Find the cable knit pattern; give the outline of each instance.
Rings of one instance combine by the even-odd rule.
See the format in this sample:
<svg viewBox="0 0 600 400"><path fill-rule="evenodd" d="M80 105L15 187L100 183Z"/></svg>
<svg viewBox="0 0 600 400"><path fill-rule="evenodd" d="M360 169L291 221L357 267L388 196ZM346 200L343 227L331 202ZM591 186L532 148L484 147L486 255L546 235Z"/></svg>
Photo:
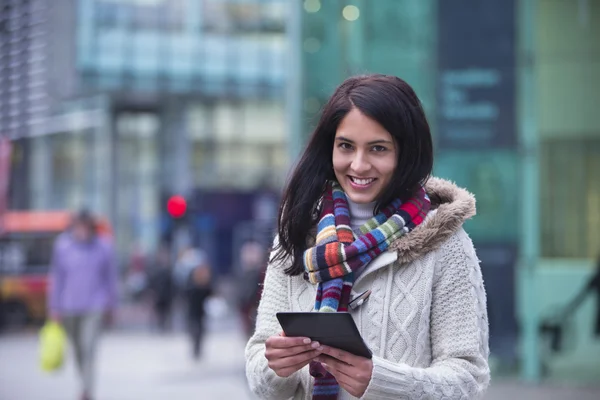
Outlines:
<svg viewBox="0 0 600 400"><path fill-rule="evenodd" d="M355 283L355 294L371 288L372 294L364 304L352 313L364 339L374 353L372 378L363 399L480 399L489 383L488 350L488 332L485 291L475 251L468 236L460 226L465 217L474 214L474 201L467 192L445 181L437 180L434 186L441 189L444 206L431 213L423 224L427 234L417 235L418 247L408 241L409 234L398 247L398 260L391 264L375 267L369 265ZM261 399L280 399L310 400L312 391L312 380L306 367L287 378L279 378L268 368L264 344L267 338L282 331L274 314L280 311L310 311L314 298L314 287L298 276L292 277L283 274L284 265L269 265L263 295L259 308L256 332L246 347L247 377L252 391ZM460 216L453 219L447 212L459 208ZM354 399L342 390L341 399ZM432 235L431 228L438 226L438 235Z"/></svg>
<svg viewBox="0 0 600 400"><path fill-rule="evenodd" d="M435 278L432 287L432 296L430 330L431 334L430 347L424 353L431 353L432 361L428 368L415 367L408 359L396 364L393 360L374 357L373 378L365 394L364 399L471 399L480 398L489 383L489 371L487 360L489 354L487 317L485 309L485 295L479 267L472 244L465 232L461 229L444 244L436 261L429 265L439 270L432 271Z"/></svg>
<svg viewBox="0 0 600 400"><path fill-rule="evenodd" d="M368 315L364 318L362 318L363 323L361 327L361 332L366 332L366 335L363 334L363 338L373 353L374 354L381 354L381 334L384 321L384 301L385 289L387 286L387 271L380 271L377 274L371 287L372 293L364 307Z"/></svg>
<svg viewBox="0 0 600 400"><path fill-rule="evenodd" d="M413 323L418 311L417 298L410 293L414 287L415 279L419 278L422 271L417 265L415 268L405 269L400 273L393 275L392 280L393 288L393 292L399 292L399 295L391 299L391 309L396 311L388 313L389 317L389 330L391 334L389 338L387 357L393 354L399 354L400 359L408 358L410 350L414 348L413 341L416 337L412 337L409 328ZM414 276L414 278L410 278L409 274ZM404 274L407 279L402 279Z"/></svg>

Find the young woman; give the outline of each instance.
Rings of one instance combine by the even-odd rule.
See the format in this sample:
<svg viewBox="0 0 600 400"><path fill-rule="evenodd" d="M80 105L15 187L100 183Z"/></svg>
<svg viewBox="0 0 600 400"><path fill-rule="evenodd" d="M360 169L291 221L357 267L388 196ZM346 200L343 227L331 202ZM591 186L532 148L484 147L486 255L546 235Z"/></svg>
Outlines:
<svg viewBox="0 0 600 400"><path fill-rule="evenodd" d="M246 372L251 389L261 399L425 399L468 399L481 397L489 382L486 300L481 274L473 245L462 227L463 222L475 214L475 200L471 194L447 181L430 177L433 163L432 141L429 127L419 100L409 85L397 77L381 75L352 77L341 84L327 103L310 141L285 190L280 209L278 235L268 268L255 331L246 348ZM350 312L363 338L374 354L371 360L300 337L285 337L274 314L281 311ZM371 292L357 308L347 306L353 300Z"/></svg>
<svg viewBox="0 0 600 400"><path fill-rule="evenodd" d="M113 246L107 239L98 235L95 219L90 213L83 211L75 216L70 230L59 236L54 245L50 272L51 284L48 293L48 310L51 318L63 324L74 349L76 365L80 375L82 400L90 400L93 396L96 352L103 325L111 320L118 301L117 285L118 277Z"/></svg>

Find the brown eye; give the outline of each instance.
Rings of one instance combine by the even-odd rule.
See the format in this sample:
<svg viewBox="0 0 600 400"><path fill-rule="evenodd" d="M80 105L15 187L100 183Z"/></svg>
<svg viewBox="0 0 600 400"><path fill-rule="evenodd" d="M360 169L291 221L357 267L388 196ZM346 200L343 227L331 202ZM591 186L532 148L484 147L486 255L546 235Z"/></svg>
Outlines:
<svg viewBox="0 0 600 400"><path fill-rule="evenodd" d="M338 147L345 150L349 150L353 148L352 147L349 143L343 142L341 143L340 143Z"/></svg>
<svg viewBox="0 0 600 400"><path fill-rule="evenodd" d="M372 147L373 151L378 152L382 152L387 150L387 148L383 146L377 145Z"/></svg>

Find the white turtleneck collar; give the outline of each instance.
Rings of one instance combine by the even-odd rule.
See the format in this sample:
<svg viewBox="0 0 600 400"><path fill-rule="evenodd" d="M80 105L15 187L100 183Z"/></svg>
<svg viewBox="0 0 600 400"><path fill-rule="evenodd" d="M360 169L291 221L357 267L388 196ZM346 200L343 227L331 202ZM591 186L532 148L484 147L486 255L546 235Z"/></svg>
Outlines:
<svg viewBox="0 0 600 400"><path fill-rule="evenodd" d="M356 203L348 199L351 228L355 230L359 228L370 219L373 217L373 213L376 203L377 202L365 203Z"/></svg>

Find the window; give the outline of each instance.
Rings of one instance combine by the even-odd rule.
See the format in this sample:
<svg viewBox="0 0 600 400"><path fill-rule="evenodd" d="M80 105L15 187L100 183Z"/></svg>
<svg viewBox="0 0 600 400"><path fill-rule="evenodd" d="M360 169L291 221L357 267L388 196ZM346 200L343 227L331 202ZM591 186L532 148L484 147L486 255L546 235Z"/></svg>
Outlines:
<svg viewBox="0 0 600 400"><path fill-rule="evenodd" d="M241 189L252 189L266 182L272 186L278 186L285 177L287 161L284 109L281 104L275 101L239 100L223 100L207 106L199 103L191 108L188 117L191 124L193 152L192 159L195 185L201 187L227 187Z"/></svg>
<svg viewBox="0 0 600 400"><path fill-rule="evenodd" d="M252 2L229 2L221 0L207 0L203 2L203 29L208 32L223 33L258 33L262 34L273 33L281 33L285 32L286 5L284 1Z"/></svg>
<svg viewBox="0 0 600 400"><path fill-rule="evenodd" d="M38 233L36 234L14 234L0 240L0 272L7 273L43 273L47 272L51 261L52 250L54 241L56 240L57 234L49 233Z"/></svg>
<svg viewBox="0 0 600 400"><path fill-rule="evenodd" d="M541 256L546 257L583 258L596 258L600 253L600 138L592 139L549 139L542 142L540 158L541 242Z"/></svg>
<svg viewBox="0 0 600 400"><path fill-rule="evenodd" d="M597 258L600 254L600 115L597 111L600 95L597 86L600 76L598 57L600 50L598 22L600 14L597 2L580 2L579 6L558 0L536 2L537 12L542 18L537 18L535 37L536 44L535 67L536 98L535 103L538 130L540 139L540 228L541 256L557 258ZM564 28L559 33L556 29L557 23Z"/></svg>
<svg viewBox="0 0 600 400"><path fill-rule="evenodd" d="M135 30L145 30L154 31L158 30L169 31L179 31L183 30L185 19L185 11L184 0L130 0L126 1L106 0L95 2L94 16L99 26L105 28L113 28L123 25L128 26Z"/></svg>

